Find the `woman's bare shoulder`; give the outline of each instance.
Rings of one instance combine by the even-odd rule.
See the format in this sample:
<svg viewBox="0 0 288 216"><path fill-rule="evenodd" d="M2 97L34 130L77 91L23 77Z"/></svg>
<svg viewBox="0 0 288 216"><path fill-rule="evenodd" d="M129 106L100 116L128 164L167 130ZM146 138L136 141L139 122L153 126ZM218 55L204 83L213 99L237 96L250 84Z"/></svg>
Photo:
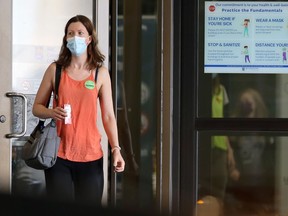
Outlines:
<svg viewBox="0 0 288 216"><path fill-rule="evenodd" d="M109 73L109 71L107 67L106 66L102 66L100 67L99 68L99 73Z"/></svg>
<svg viewBox="0 0 288 216"><path fill-rule="evenodd" d="M110 74L108 68L104 66L101 66L98 71L98 80L100 81L104 81L105 83L105 80L110 79Z"/></svg>
<svg viewBox="0 0 288 216"><path fill-rule="evenodd" d="M56 63L52 62L54 63L52 63L49 65L48 66L44 74L42 82L43 84L46 83L46 85L49 85L49 82L51 86L52 84L54 88L55 75L56 67Z"/></svg>
<svg viewBox="0 0 288 216"><path fill-rule="evenodd" d="M56 71L56 63L54 62L49 65L48 66L46 70L46 72L51 73Z"/></svg>

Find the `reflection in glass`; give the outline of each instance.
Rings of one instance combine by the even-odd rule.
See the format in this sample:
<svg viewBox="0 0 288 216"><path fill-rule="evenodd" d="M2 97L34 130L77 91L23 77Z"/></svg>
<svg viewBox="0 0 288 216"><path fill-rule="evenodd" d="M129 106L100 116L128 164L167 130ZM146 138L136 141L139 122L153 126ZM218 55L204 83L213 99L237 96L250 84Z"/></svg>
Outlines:
<svg viewBox="0 0 288 216"><path fill-rule="evenodd" d="M238 99L234 108L234 110L232 114L232 117L245 118L264 118L268 116L268 112L266 106L262 97L260 93L256 90L252 88L246 88L239 94Z"/></svg>
<svg viewBox="0 0 288 216"><path fill-rule="evenodd" d="M287 92L286 86L288 76L279 75L247 74L227 74L216 73L207 75L205 79L203 79L203 85L209 80L212 91L212 96L217 94L217 89L223 89L222 95L218 91L218 101L223 107L223 116L216 116L208 110L207 105L208 98L207 89L207 84L205 88L200 87L199 113L199 117L209 117L212 115L214 119L218 117L233 118L260 118L287 117L288 114L285 108L287 105ZM222 101L220 101L222 96Z"/></svg>
<svg viewBox="0 0 288 216"><path fill-rule="evenodd" d="M159 75L157 68L157 31L158 27L157 14L157 1L152 0L140 2L132 0L126 1L118 1L117 40L118 45L117 50L117 119L119 134L119 139L126 165L126 169L123 175L117 175L117 200L116 204L122 207L135 208L143 207L148 208L155 207L156 199L155 177L156 173L155 157L157 134L157 83Z"/></svg>
<svg viewBox="0 0 288 216"><path fill-rule="evenodd" d="M22 153L23 145L27 140L28 139L24 138L23 139L19 139L12 142L12 195L14 196L27 197L31 197L44 198L45 192L45 184L44 171L42 170L38 170L31 168L27 166L22 158Z"/></svg>
<svg viewBox="0 0 288 216"><path fill-rule="evenodd" d="M201 133L199 139L199 176L198 195L197 216L205 215L223 215L228 216L235 215L239 216L262 215L275 215L276 213L285 211L286 205L282 204L288 200L283 193L286 183L282 181L288 172L283 169L283 165L287 163L287 159L283 157L282 149L285 148L283 141L287 143L287 138L277 138L261 134L251 133L236 135L211 136L206 133ZM223 138L227 138L226 143L229 142L232 147L228 150L214 147L215 140L226 140ZM232 153L234 157L234 161L230 162Z"/></svg>

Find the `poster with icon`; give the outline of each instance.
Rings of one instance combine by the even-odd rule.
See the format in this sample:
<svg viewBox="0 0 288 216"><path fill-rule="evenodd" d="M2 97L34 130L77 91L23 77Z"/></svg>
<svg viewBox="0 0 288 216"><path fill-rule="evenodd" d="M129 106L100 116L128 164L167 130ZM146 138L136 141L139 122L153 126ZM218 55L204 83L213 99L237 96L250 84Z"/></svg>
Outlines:
<svg viewBox="0 0 288 216"><path fill-rule="evenodd" d="M205 73L264 73L268 74L283 73L288 73L288 63L287 59L288 45L288 2L277 2L273 1L267 2L246 2L210 1L206 1L205 4L204 53L204 69Z"/></svg>

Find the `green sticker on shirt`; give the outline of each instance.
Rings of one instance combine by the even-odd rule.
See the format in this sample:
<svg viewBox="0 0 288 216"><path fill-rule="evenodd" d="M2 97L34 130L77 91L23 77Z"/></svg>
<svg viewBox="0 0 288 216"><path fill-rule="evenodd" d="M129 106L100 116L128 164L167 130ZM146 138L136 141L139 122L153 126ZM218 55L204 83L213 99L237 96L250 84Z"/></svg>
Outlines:
<svg viewBox="0 0 288 216"><path fill-rule="evenodd" d="M86 88L91 90L95 88L95 82L91 81L92 80L88 80L85 82L85 86Z"/></svg>

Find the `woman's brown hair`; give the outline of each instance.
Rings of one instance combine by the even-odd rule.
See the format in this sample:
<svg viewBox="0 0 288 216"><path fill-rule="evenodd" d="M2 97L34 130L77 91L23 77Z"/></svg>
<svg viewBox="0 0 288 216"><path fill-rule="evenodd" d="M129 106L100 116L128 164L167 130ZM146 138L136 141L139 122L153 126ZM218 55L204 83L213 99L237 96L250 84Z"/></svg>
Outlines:
<svg viewBox="0 0 288 216"><path fill-rule="evenodd" d="M88 54L87 63L87 69L92 70L96 68L96 67L100 67L102 66L105 59L105 57L100 51L98 47L98 40L94 26L90 19L83 15L77 15L73 17L67 22L67 23L65 27L63 39L61 48L58 60L55 62L61 65L65 68L69 66L71 62L71 53L69 49L67 47L67 42L66 38L69 25L72 23L76 22L80 22L84 25L88 32L88 33L91 37L91 42L87 47L87 56Z"/></svg>

